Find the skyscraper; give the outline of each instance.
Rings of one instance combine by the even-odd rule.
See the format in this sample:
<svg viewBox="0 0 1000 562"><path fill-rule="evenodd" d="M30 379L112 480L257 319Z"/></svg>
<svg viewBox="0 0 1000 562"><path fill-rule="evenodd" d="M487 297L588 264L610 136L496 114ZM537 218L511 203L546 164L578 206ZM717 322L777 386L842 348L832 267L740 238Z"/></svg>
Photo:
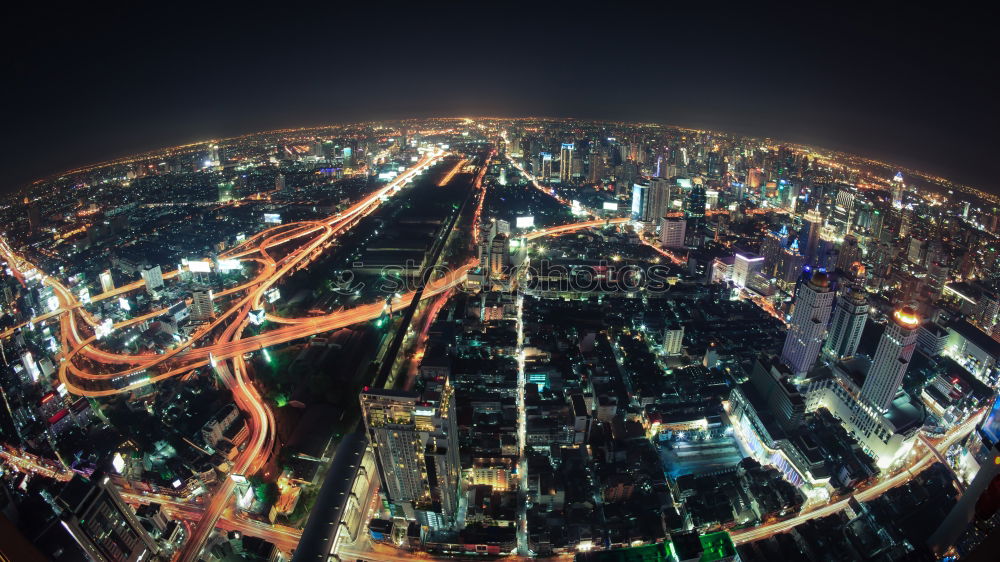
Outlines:
<svg viewBox="0 0 1000 562"><path fill-rule="evenodd" d="M561 183L568 183L572 180L574 153L575 152L573 143L562 143L560 154L560 170L559 179Z"/></svg>
<svg viewBox="0 0 1000 562"><path fill-rule="evenodd" d="M552 174L552 154L547 152L542 152L540 155L540 161L539 169L537 180L547 183L551 180Z"/></svg>
<svg viewBox="0 0 1000 562"><path fill-rule="evenodd" d="M829 285L829 280L825 272L815 271L807 282L802 283L797 290L793 313L780 360L790 367L796 376L808 372L815 362L820 352L826 327L830 317L834 295Z"/></svg>
<svg viewBox="0 0 1000 562"><path fill-rule="evenodd" d="M631 219L637 221L642 221L648 212L649 202L649 182L642 178L638 178L633 184L632 188L631 211Z"/></svg>
<svg viewBox="0 0 1000 562"><path fill-rule="evenodd" d="M852 356L856 353L858 344L868 316L869 306L865 292L859 287L846 286L842 291L835 306L829 332L824 348L827 354L836 360L846 357Z"/></svg>
<svg viewBox="0 0 1000 562"><path fill-rule="evenodd" d="M805 221L802 231L802 237L805 242L804 247L800 242L800 251L806 259L806 263L814 263L817 256L817 249L820 238L820 232L822 227L823 221L822 215L815 209L811 209L805 213Z"/></svg>
<svg viewBox="0 0 1000 562"><path fill-rule="evenodd" d="M881 338L861 390L861 397L880 412L885 413L899 389L913 353L920 321L915 311L911 307L907 306L894 312Z"/></svg>
<svg viewBox="0 0 1000 562"><path fill-rule="evenodd" d="M27 197L25 197L24 202L27 206L28 213L29 227L32 232L34 232L40 229L42 224L42 218L40 206L37 202L32 201Z"/></svg>
<svg viewBox="0 0 1000 562"><path fill-rule="evenodd" d="M699 184L693 186L689 194L686 216L688 221L687 230L689 234L700 234L705 225L705 219L707 200L706 192L703 186Z"/></svg>
<svg viewBox="0 0 1000 562"><path fill-rule="evenodd" d="M755 255L748 253L736 253L734 259L733 274L732 278L735 285L740 288L746 287L748 283L754 276L762 271L765 259L764 257Z"/></svg>
<svg viewBox="0 0 1000 562"><path fill-rule="evenodd" d="M901 172L897 172L892 181L892 203L894 207L901 207L903 203L903 197L905 190L905 186L904 179Z"/></svg>
<svg viewBox="0 0 1000 562"><path fill-rule="evenodd" d="M145 283L146 289L151 292L164 286L162 271L160 266L148 266L142 270L140 274Z"/></svg>
<svg viewBox="0 0 1000 562"><path fill-rule="evenodd" d="M132 510L123 501L115 488L109 484L107 477L98 473L90 480L78 475L66 484L55 500L62 510L61 523L77 542L95 561L136 562L150 559L159 552L158 546L145 530Z"/></svg>
<svg viewBox="0 0 1000 562"><path fill-rule="evenodd" d="M662 219L667 212L671 196L671 188L669 180L661 178L652 178L650 181L648 197L649 201L642 221L650 223L654 226Z"/></svg>
<svg viewBox="0 0 1000 562"><path fill-rule="evenodd" d="M191 315L192 320L199 321L203 321L208 320L214 317L213 295L211 290L206 289L194 290L192 294Z"/></svg>
<svg viewBox="0 0 1000 562"><path fill-rule="evenodd" d="M686 221L681 218L663 218L661 221L661 243L664 248L683 248L685 239Z"/></svg>
<svg viewBox="0 0 1000 562"><path fill-rule="evenodd" d="M458 506L460 465L458 454L458 438L452 389L446 377L438 377L429 381L423 393L386 390L371 390L363 392L360 397L365 426L375 448L382 488L389 501L407 517L433 529L445 529L454 526Z"/></svg>

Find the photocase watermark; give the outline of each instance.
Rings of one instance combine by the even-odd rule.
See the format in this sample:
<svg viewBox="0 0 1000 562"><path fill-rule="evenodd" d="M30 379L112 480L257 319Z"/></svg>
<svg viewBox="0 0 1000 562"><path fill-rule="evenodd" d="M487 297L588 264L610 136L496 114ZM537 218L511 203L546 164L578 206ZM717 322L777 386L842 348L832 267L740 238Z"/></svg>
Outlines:
<svg viewBox="0 0 1000 562"><path fill-rule="evenodd" d="M424 268L420 262L409 260L399 265L369 266L361 262L355 262L350 269L339 270L329 279L328 288L337 294L346 295L374 294L387 297L412 292L441 280L455 280L459 277L469 276L493 280L500 290L517 290L522 289L580 293L662 293L670 290L672 269L668 264L642 264L602 261L594 263L575 264L557 263L544 259L520 265L505 265L493 268L455 268L439 265Z"/></svg>

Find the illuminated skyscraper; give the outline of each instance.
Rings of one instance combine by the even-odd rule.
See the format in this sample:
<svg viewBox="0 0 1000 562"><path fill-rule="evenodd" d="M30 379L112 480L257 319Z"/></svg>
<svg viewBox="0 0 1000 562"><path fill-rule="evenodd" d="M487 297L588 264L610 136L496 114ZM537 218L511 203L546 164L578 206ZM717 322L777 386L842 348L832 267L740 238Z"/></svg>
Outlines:
<svg viewBox="0 0 1000 562"><path fill-rule="evenodd" d="M886 412L899 389L913 353L920 321L915 311L908 306L894 312L880 341L861 390L861 397L880 412Z"/></svg>
<svg viewBox="0 0 1000 562"><path fill-rule="evenodd" d="M894 207L901 207L903 203L903 198L905 190L905 186L904 179L901 172L897 172L892 181L892 203Z"/></svg>
<svg viewBox="0 0 1000 562"><path fill-rule="evenodd" d="M562 183L569 183L572 179L573 171L574 151L575 153L574 143L562 143L560 154L560 164L559 181Z"/></svg>
<svg viewBox="0 0 1000 562"><path fill-rule="evenodd" d="M637 221L643 221L648 214L649 202L649 183L646 179L639 178L633 184L632 188L631 211L631 219Z"/></svg>
<svg viewBox="0 0 1000 562"><path fill-rule="evenodd" d="M816 259L817 248L819 243L821 230L823 222L822 216L816 209L811 209L805 213L805 222L803 226L802 235L805 242L804 247L800 242L800 251L806 259L806 263L814 263Z"/></svg>
<svg viewBox="0 0 1000 562"><path fill-rule="evenodd" d="M661 178L651 178L649 188L649 200L646 211L643 217L644 222L648 222L654 226L663 218L668 209L671 197L671 186L668 180Z"/></svg>
<svg viewBox="0 0 1000 562"><path fill-rule="evenodd" d="M685 239L686 221L681 218L664 218L661 222L661 243L664 248L680 248L684 247Z"/></svg>
<svg viewBox="0 0 1000 562"><path fill-rule="evenodd" d="M451 528L455 523L458 507L460 466L457 429L453 391L446 377L438 377L429 381L422 394L407 391L371 390L363 392L360 398L365 425L375 449L382 489L388 500L408 518L434 529Z"/></svg>
<svg viewBox="0 0 1000 562"><path fill-rule="evenodd" d="M855 355L868 316L869 306L865 292L858 287L845 287L837 300L824 349L835 360Z"/></svg>
<svg viewBox="0 0 1000 562"><path fill-rule="evenodd" d="M552 175L552 154L543 151L540 155L540 164L537 179L540 181L548 183L551 179Z"/></svg>
<svg viewBox="0 0 1000 562"><path fill-rule="evenodd" d="M689 234L700 234L705 225L705 219L707 200L706 192L702 185L696 184L691 189L688 200L686 210L686 217L688 221L687 230Z"/></svg>
<svg viewBox="0 0 1000 562"><path fill-rule="evenodd" d="M192 294L192 301L190 309L190 317L196 321L203 321L211 319L214 315L213 295L211 290L203 289L205 290L195 290Z"/></svg>
<svg viewBox="0 0 1000 562"><path fill-rule="evenodd" d="M830 317L834 295L829 285L829 280L825 272L815 271L809 280L800 284L796 294L794 309L781 356L782 362L789 366L796 376L809 371L818 357L824 340L824 334Z"/></svg>
<svg viewBox="0 0 1000 562"><path fill-rule="evenodd" d="M737 253L735 256L733 270L733 282L737 287L742 288L746 287L748 283L754 276L762 271L764 265L765 257L755 255L748 253Z"/></svg>

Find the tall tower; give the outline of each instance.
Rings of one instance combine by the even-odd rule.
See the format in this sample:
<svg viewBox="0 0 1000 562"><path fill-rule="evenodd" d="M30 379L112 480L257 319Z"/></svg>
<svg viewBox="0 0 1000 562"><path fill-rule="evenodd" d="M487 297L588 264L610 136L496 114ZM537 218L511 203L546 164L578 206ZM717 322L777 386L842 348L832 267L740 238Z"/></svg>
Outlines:
<svg viewBox="0 0 1000 562"><path fill-rule="evenodd" d="M829 280L825 272L816 271L807 282L802 283L797 290L793 313L780 360L790 367L795 375L805 374L812 367L819 355L823 342L825 330L830 317L834 295L829 285Z"/></svg>
<svg viewBox="0 0 1000 562"><path fill-rule="evenodd" d="M905 190L905 186L904 179L901 172L897 172L892 181L892 203L894 207L902 207L903 201L903 197Z"/></svg>
<svg viewBox="0 0 1000 562"><path fill-rule="evenodd" d="M371 390L363 392L360 397L363 416L370 440L374 444L382 488L391 503L401 509L404 515L436 530L454 527L458 507L460 464L453 392L446 377L439 377L428 382L423 394L405 391Z"/></svg>
<svg viewBox="0 0 1000 562"><path fill-rule="evenodd" d="M805 215L804 235L805 241L805 248L801 248L802 253L806 259L806 263L814 263L816 258L816 253L819 242L823 219L821 214L816 209L810 209Z"/></svg>
<svg viewBox="0 0 1000 562"><path fill-rule="evenodd" d="M920 321L915 311L911 307L907 306L894 312L880 341L861 390L861 396L882 413L886 412L901 384L913 353Z"/></svg>
<svg viewBox="0 0 1000 562"><path fill-rule="evenodd" d="M560 166L559 179L561 183L568 183L572 180L574 153L575 152L574 143L562 143L560 154Z"/></svg>
<svg viewBox="0 0 1000 562"><path fill-rule="evenodd" d="M852 356L856 353L858 344L868 316L869 306L865 292L860 287L848 286L841 293L833 312L833 317L824 349L828 355L837 360L846 357Z"/></svg>
<svg viewBox="0 0 1000 562"><path fill-rule="evenodd" d="M688 221L687 227L687 231L692 234L700 234L705 225L705 218L707 202L707 196L703 185L694 185L690 191L686 213L686 217Z"/></svg>

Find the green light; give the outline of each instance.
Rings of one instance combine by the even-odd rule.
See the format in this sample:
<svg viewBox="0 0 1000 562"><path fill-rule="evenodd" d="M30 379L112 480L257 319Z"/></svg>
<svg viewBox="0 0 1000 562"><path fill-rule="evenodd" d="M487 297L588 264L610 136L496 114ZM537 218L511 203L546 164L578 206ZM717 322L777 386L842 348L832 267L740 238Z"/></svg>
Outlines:
<svg viewBox="0 0 1000 562"><path fill-rule="evenodd" d="M263 356L265 360L267 363L271 363L271 357L269 353L266 348L262 349Z"/></svg>

